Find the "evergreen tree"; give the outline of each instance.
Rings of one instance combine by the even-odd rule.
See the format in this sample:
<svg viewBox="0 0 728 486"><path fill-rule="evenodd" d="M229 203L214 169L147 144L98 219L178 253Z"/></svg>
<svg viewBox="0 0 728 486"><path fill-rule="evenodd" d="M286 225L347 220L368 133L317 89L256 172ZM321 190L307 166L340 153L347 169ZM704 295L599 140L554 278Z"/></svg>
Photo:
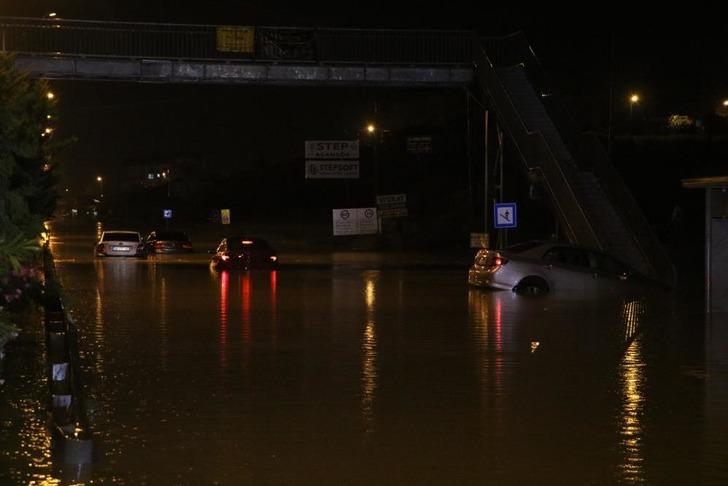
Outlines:
<svg viewBox="0 0 728 486"><path fill-rule="evenodd" d="M31 79L14 68L12 56L0 55L0 273L17 264L28 250L28 242L35 239L42 229L42 221L50 217L55 209L57 194L55 187L56 179L50 157L52 149L49 139L51 135L46 130L54 119L54 102L48 95L49 91L46 82Z"/></svg>

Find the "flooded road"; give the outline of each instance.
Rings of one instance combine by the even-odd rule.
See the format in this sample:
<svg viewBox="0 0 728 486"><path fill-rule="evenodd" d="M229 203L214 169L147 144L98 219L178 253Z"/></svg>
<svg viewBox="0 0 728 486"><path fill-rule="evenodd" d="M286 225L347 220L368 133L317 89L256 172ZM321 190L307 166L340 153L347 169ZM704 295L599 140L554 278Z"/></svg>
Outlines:
<svg viewBox="0 0 728 486"><path fill-rule="evenodd" d="M525 299L511 293L470 289L466 284L466 267L384 263L363 254L323 265L280 252L281 267L278 271L212 272L206 264L208 255L150 257L146 260L95 260L90 256L94 234L58 231L51 247L79 332L88 411L95 440L96 459L89 477L95 482L129 484L483 484L612 484L616 482L711 484L728 483L728 319L717 317L711 322L664 296L658 299L614 298L589 302L564 295ZM10 458L14 478L27 485L31 470ZM44 457L45 441L35 441L36 457Z"/></svg>

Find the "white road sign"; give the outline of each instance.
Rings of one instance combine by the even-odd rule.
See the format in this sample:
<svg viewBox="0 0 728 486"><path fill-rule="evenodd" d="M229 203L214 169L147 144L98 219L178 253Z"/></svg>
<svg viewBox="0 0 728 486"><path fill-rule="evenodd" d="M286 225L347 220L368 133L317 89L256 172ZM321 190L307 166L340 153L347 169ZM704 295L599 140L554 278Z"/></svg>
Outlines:
<svg viewBox="0 0 728 486"><path fill-rule="evenodd" d="M305 142L305 158L312 160L359 159L359 140L337 140L321 141L311 140Z"/></svg>
<svg viewBox="0 0 728 486"><path fill-rule="evenodd" d="M336 236L374 234L378 233L378 221L376 208L346 208L342 209L333 209L333 234Z"/></svg>
<svg viewBox="0 0 728 486"><path fill-rule="evenodd" d="M310 179L355 179L359 178L359 162L356 160L326 160L322 161L318 160L306 160L305 178Z"/></svg>

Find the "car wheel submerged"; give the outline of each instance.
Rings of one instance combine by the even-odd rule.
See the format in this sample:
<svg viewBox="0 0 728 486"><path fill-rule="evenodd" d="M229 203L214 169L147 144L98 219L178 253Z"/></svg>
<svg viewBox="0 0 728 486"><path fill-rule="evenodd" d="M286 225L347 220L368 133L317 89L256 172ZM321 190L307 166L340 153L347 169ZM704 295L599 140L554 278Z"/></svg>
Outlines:
<svg viewBox="0 0 728 486"><path fill-rule="evenodd" d="M521 295L542 295L548 293L549 289L548 283L542 278L534 276L530 276L521 280L513 289L513 291Z"/></svg>

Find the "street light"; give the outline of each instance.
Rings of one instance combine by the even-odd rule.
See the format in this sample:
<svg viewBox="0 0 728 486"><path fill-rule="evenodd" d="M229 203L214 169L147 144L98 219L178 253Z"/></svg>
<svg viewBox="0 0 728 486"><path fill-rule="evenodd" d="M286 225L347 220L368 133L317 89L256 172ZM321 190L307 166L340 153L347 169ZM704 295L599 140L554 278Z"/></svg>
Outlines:
<svg viewBox="0 0 728 486"><path fill-rule="evenodd" d="M630 103L630 120L632 117L633 109L634 105L638 103L640 101L640 97L637 93L633 93L630 97L629 99Z"/></svg>
<svg viewBox="0 0 728 486"><path fill-rule="evenodd" d="M723 100L722 104L724 107L728 107L728 99L724 100Z"/></svg>
<svg viewBox="0 0 728 486"><path fill-rule="evenodd" d="M97 176L96 179L99 184L100 197L103 197L103 180L102 176Z"/></svg>
<svg viewBox="0 0 728 486"><path fill-rule="evenodd" d="M55 94L51 91L49 91L46 93L47 99L52 100L55 98Z"/></svg>
<svg viewBox="0 0 728 486"><path fill-rule="evenodd" d="M376 204L376 200L378 193L378 167L379 163L378 158L378 154L379 136L377 132L377 128L375 124L369 123L366 127L366 132L372 137L373 143L373 176L374 182L373 186L374 204Z"/></svg>

